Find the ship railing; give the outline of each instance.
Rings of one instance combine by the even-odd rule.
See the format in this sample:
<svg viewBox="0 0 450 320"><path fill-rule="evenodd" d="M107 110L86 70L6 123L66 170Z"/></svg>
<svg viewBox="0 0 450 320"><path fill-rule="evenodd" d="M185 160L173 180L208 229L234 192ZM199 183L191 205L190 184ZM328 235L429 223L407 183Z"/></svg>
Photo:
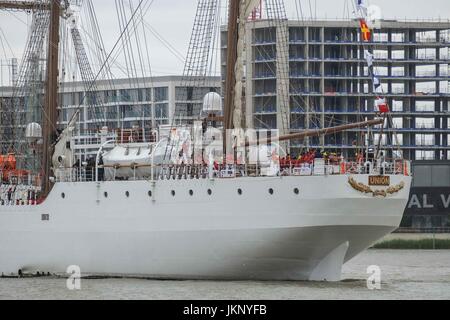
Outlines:
<svg viewBox="0 0 450 320"><path fill-rule="evenodd" d="M30 186L39 184L39 177L40 176L31 174L27 171L16 170L10 171L2 171L0 168L0 183L6 184L17 185L30 185Z"/></svg>
<svg viewBox="0 0 450 320"><path fill-rule="evenodd" d="M281 164L276 162L261 164L181 164L131 165L99 165L96 172L95 168L60 168L55 171L55 181L60 182L84 182L130 180L179 180L202 179L225 179L245 177L291 176L347 175L352 174L391 175L410 175L411 167L410 162L400 159L389 162L385 161L364 162L360 161L326 161L322 159L317 159L309 163L301 163L295 162Z"/></svg>
<svg viewBox="0 0 450 320"><path fill-rule="evenodd" d="M56 182L91 182L95 181L95 169L90 167L77 167L75 168L60 168L56 169L54 173Z"/></svg>
<svg viewBox="0 0 450 320"><path fill-rule="evenodd" d="M37 196L40 188L32 185L28 185L6 184L2 183L0 186L0 206L30 206L38 204L38 198Z"/></svg>
<svg viewBox="0 0 450 320"><path fill-rule="evenodd" d="M40 175L34 175L25 170L6 170L0 169L0 206L16 206L37 205L37 195L40 190L40 185L41 179Z"/></svg>
<svg viewBox="0 0 450 320"><path fill-rule="evenodd" d="M411 166L410 162L402 159L394 159L390 161L344 161L340 164L341 168L341 173L350 174L367 174L390 175L405 175L407 176L411 174Z"/></svg>

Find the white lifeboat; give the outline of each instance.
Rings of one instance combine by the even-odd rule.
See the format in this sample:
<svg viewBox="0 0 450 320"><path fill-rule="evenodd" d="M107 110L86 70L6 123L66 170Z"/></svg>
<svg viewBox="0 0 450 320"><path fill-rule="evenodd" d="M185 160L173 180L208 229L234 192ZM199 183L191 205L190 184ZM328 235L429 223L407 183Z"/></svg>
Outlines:
<svg viewBox="0 0 450 320"><path fill-rule="evenodd" d="M145 143L135 144L117 145L111 150L105 153L102 158L105 169L105 178L108 180L112 180L116 178L127 178L134 177L142 179L151 175L150 164L151 166L151 153L153 148L152 144Z"/></svg>

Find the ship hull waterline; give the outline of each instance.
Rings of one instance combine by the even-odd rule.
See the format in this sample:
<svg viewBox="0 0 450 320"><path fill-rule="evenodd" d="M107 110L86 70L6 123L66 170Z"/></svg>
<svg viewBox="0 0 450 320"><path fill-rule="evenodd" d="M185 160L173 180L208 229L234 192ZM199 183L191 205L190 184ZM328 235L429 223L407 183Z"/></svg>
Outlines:
<svg viewBox="0 0 450 320"><path fill-rule="evenodd" d="M411 178L399 175L390 177L392 185L404 182L404 189L386 197L375 197L352 188L345 174L327 176L271 177L177 180L56 183L46 202L38 206L0 206L0 272L6 275L15 274L20 270L25 273L45 272L64 274L69 266L79 266L82 275L116 275L171 279L293 280L340 281L343 264L398 227L408 200ZM367 184L368 175L355 175L353 179Z"/></svg>

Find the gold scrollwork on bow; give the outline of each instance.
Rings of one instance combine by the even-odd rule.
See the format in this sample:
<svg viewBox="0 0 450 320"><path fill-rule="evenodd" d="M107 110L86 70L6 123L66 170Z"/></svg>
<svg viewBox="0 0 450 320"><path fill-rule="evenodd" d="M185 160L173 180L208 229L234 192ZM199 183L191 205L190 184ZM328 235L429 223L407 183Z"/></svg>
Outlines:
<svg viewBox="0 0 450 320"><path fill-rule="evenodd" d="M349 177L348 181L351 187L356 190L360 192L368 194L370 193L375 197L379 196L383 197L387 197L388 195L392 195L399 192L399 191L403 189L405 185L403 181L398 184L398 185L390 187L385 190L375 190L373 189L369 186L362 183L357 182L356 180L351 177Z"/></svg>

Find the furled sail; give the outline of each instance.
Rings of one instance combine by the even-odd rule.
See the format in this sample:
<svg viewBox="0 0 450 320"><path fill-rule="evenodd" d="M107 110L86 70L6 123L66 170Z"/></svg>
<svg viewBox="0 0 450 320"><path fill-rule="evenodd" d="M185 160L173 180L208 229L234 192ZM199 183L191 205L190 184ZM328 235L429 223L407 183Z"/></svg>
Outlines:
<svg viewBox="0 0 450 320"><path fill-rule="evenodd" d="M260 1L258 0L244 0L240 2L240 12L238 30L237 57L235 68L235 77L236 81L234 93L234 99L233 122L234 128L242 128L242 100L243 92L244 58L244 54L246 31L246 25L247 19L250 15L253 10L259 5Z"/></svg>
<svg viewBox="0 0 450 320"><path fill-rule="evenodd" d="M260 3L260 0L244 0L242 6L242 12L243 12L245 17L249 17L250 15Z"/></svg>
<svg viewBox="0 0 450 320"><path fill-rule="evenodd" d="M59 169L69 168L73 165L72 160L73 162L73 150L71 149L70 142L72 138L73 132L75 130L78 117L79 113L79 109L72 117L67 126L63 131L60 136L59 136L54 148L54 152L52 156L52 165L55 172Z"/></svg>

